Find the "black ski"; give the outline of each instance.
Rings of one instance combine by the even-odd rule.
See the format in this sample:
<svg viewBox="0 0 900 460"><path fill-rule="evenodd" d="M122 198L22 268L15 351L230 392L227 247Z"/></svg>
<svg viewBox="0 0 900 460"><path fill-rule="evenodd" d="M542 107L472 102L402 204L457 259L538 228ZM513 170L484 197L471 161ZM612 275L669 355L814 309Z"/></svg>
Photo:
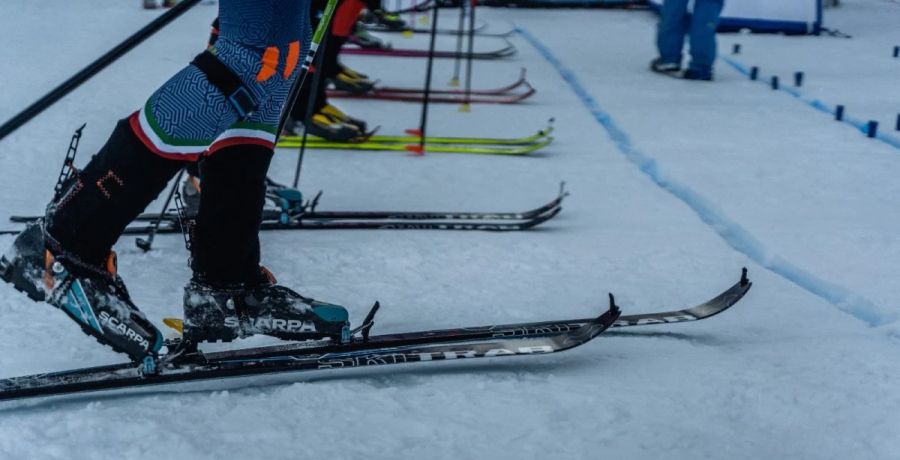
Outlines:
<svg viewBox="0 0 900 460"><path fill-rule="evenodd" d="M182 346L177 341L168 343L172 351L151 366L129 363L18 377L0 380L0 400L47 396L241 376L329 369L333 370L442 360L543 354L564 351L588 342L609 328L701 320L716 315L736 304L752 286L744 268L740 281L714 299L691 308L640 315L622 316L610 293L610 309L598 317L573 320L538 322L369 336L378 306L377 302L349 343L315 342L302 342L205 354Z"/></svg>
<svg viewBox="0 0 900 460"><path fill-rule="evenodd" d="M241 376L332 369L341 369L469 358L502 357L553 353L567 350L588 342L610 327L619 316L619 309L613 305L608 311L588 322L572 329L566 321L534 328L527 324L482 327L443 331L432 331L394 336L372 337L365 341L361 337L351 344L310 347L273 347L208 354L194 353L181 356L173 362L161 361L155 373L147 373L145 366L131 363L20 377L0 380L0 400L67 394ZM466 339L455 339L457 335Z"/></svg>
<svg viewBox="0 0 900 460"><path fill-rule="evenodd" d="M545 213L521 220L502 219L495 221L486 221L477 219L439 220L414 220L410 218L400 217L389 219L375 219L367 220L312 218L305 216L293 218L286 222L275 220L265 220L259 229L267 231L280 230L442 230L465 231L519 231L531 229L555 217L561 210L561 206L555 206ZM181 233L181 224L175 215L166 214L155 231L156 234ZM146 235L155 227L150 225L131 225L123 231L123 235ZM0 230L0 235L17 235L22 230Z"/></svg>
<svg viewBox="0 0 900 460"><path fill-rule="evenodd" d="M562 202L568 193L565 189L565 183L561 183L558 195L554 199L539 207L524 212L455 212L433 211L316 211L318 196L309 204L300 208L305 210L296 211L291 205L286 211L270 209L264 211L263 230L292 229L412 229L469 230L521 230L533 227L547 221L559 212ZM163 214L142 214L136 218L134 222L154 222L158 219L162 220L157 233L181 232L177 212L168 211ZM144 234L150 230L150 226L137 225L126 228L126 234ZM38 216L11 216L10 221L16 223L29 223L37 220ZM7 231L0 234L15 234L19 231ZM451 221L468 221L463 223Z"/></svg>

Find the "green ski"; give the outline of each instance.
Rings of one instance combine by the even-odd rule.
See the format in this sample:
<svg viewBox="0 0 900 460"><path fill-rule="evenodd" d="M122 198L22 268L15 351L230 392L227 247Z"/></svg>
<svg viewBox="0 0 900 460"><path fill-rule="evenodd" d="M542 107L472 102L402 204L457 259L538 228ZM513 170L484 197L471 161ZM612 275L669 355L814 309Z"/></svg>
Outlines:
<svg viewBox="0 0 900 460"><path fill-rule="evenodd" d="M487 155L525 155L539 150L553 142L553 137L542 137L538 142L522 145L459 145L439 143L426 143L426 152L435 153L480 154ZM310 149L323 150L358 150L381 151L407 151L409 145L414 144L416 140L406 143L368 142L345 143L314 140L307 140L306 147ZM297 148L301 145L299 141L284 139L277 144L277 148Z"/></svg>
<svg viewBox="0 0 900 460"><path fill-rule="evenodd" d="M484 145L527 145L539 142L549 138L554 128L551 119L546 128L531 135L517 138L490 138L468 137L441 137L427 136L426 144ZM419 137L410 135L373 135L363 139L359 143L415 144L419 142ZM281 136L280 148L282 143L299 146L302 136ZM320 144L333 142L314 136L308 136L307 145Z"/></svg>

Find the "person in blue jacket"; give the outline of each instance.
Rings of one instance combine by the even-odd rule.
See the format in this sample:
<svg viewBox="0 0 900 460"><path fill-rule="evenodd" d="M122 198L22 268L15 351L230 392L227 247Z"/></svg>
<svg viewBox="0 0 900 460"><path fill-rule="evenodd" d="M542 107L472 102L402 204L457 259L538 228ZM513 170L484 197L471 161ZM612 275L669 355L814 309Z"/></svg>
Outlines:
<svg viewBox="0 0 900 460"><path fill-rule="evenodd" d="M664 0L661 10L657 33L657 47L660 55L651 62L651 70L662 73L675 74L681 73L682 53L686 35L690 35L690 51L691 59L688 68L679 75L688 80L713 80L713 65L717 52L716 33L724 0L695 0L692 12L688 11L689 0Z"/></svg>

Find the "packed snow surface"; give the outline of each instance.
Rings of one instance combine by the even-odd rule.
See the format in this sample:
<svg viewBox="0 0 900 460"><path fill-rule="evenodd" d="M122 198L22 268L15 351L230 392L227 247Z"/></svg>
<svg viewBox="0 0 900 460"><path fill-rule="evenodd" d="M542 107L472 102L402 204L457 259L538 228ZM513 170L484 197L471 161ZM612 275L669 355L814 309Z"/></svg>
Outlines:
<svg viewBox="0 0 900 460"><path fill-rule="evenodd" d="M475 87L505 86L525 67L538 93L522 105L476 105L466 114L453 105L434 105L430 113L430 134L514 137L533 133L555 116L555 141L544 153L521 158L428 154L308 151L300 187L309 195L324 188L321 210L523 210L550 200L563 179L572 193L561 215L538 230L514 234L392 231L273 232L262 235L264 261L282 282L310 296L346 305L358 321L376 299L383 304L376 330L387 332L589 316L605 308L606 292L613 291L626 314L678 308L706 300L737 280L742 266L748 266L755 287L734 309L707 321L607 333L586 346L558 355L373 369L349 375L325 372L164 387L111 395L87 395L0 404L0 459L430 458L815 459L900 459L900 315L899 150L867 137L783 92L771 91L719 61L714 83L683 82L650 73L655 17L647 11L478 9L490 32L522 28L510 38L520 51L513 59L474 63ZM0 223L13 214L39 214L48 199L72 131L86 121L79 165L102 145L117 120L134 111L154 89L201 50L216 8L202 4L0 143ZM722 55L790 83L793 72L805 71L804 92L891 131L900 108L900 60L890 56L900 41L900 4L884 0L848 0L826 12L826 24L854 38L720 35ZM160 13L122 0L67 1L3 0L0 121L8 118ZM89 339L63 314L0 284L0 378L117 362L123 357ZM145 255L126 236L117 244L122 273L137 303L153 319L180 315L181 288L190 275L180 235L166 235ZM414 104L337 100L338 106L391 134L417 126L420 108ZM352 56L344 62L393 86L420 86L425 60ZM292 181L297 152L278 152L270 175L282 182ZM435 85L444 86L454 72L452 59L435 64ZM427 47L427 38L384 35L398 47ZM501 38L477 39L479 51L503 47ZM441 26L455 27L456 11L444 11ZM456 39L443 35L437 46L453 50ZM742 54L727 55L740 42Z"/></svg>

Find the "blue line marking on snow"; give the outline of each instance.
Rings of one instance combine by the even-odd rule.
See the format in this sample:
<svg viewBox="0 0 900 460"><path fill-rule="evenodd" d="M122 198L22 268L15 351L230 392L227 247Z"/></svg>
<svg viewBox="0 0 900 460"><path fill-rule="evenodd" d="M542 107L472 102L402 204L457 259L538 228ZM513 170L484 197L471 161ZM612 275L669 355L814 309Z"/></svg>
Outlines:
<svg viewBox="0 0 900 460"><path fill-rule="evenodd" d="M656 159L637 150L632 143L627 133L617 125L610 114L604 111L579 81L573 72L558 59L555 54L526 29L518 26L514 29L533 46L559 73L572 89L599 124L603 126L620 152L656 184L686 204L731 247L747 256L753 261L833 305L840 310L872 326L881 326L895 321L898 314L885 309L841 286L819 278L784 259L769 252L766 247L749 232L725 215L711 202L685 184L666 174L660 167Z"/></svg>
<svg viewBox="0 0 900 460"><path fill-rule="evenodd" d="M836 108L818 99L815 99L807 96L797 89L783 86L777 89L786 93L803 102L817 110L834 116L836 112ZM864 135L868 135L868 121L862 120L845 114L842 121L854 127ZM886 128L879 131L874 138L883 142L897 149L900 149L900 138L895 137L886 133ZM750 77L750 71L743 65L734 59L722 56L720 58L741 74ZM769 79L760 74L757 80L762 83L767 84Z"/></svg>

